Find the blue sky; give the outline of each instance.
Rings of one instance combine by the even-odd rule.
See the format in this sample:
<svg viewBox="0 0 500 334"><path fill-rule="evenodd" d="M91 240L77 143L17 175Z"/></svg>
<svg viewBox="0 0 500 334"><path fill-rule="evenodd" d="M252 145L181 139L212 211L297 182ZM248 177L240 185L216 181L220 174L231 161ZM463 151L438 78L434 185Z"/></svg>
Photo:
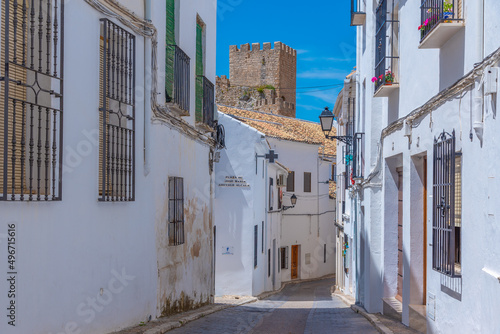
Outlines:
<svg viewBox="0 0 500 334"><path fill-rule="evenodd" d="M346 0L322 1L312 1L306 5L303 1L293 0L284 1L270 0L218 0L217 71L217 75L229 75L229 46L250 43L258 43L281 41L298 51L297 78L297 118L318 121L318 117L325 106L333 107L340 88L330 86L341 84L345 76L349 74L355 65L355 28L350 26L350 2Z"/></svg>

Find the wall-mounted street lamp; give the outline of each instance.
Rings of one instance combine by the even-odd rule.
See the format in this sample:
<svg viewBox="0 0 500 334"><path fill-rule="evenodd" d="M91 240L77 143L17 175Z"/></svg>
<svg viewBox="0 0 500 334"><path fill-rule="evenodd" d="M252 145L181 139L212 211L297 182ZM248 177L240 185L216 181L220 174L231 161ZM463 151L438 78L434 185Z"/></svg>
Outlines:
<svg viewBox="0 0 500 334"><path fill-rule="evenodd" d="M353 137L351 136L331 136L329 135L332 130L333 127L334 115L332 111L330 111L328 107L325 107L325 110L322 112L320 116L319 116L322 129L325 135L325 138L332 140L338 140L343 142L347 145L351 146L353 141Z"/></svg>
<svg viewBox="0 0 500 334"><path fill-rule="evenodd" d="M291 204L293 205L289 206L284 206L282 207L283 211L287 210L291 208L294 208L297 202L297 198L295 194L294 193L291 197Z"/></svg>

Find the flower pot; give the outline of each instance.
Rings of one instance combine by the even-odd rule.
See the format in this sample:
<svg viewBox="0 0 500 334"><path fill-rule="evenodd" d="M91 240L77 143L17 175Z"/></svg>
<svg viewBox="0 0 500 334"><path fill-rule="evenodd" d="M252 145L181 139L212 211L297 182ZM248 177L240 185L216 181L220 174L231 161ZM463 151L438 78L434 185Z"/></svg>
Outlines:
<svg viewBox="0 0 500 334"><path fill-rule="evenodd" d="M392 82L386 82L385 85L387 86L391 86L392 84Z"/></svg>
<svg viewBox="0 0 500 334"><path fill-rule="evenodd" d="M443 14L443 18L446 20L453 19L454 13L452 12L444 12Z"/></svg>

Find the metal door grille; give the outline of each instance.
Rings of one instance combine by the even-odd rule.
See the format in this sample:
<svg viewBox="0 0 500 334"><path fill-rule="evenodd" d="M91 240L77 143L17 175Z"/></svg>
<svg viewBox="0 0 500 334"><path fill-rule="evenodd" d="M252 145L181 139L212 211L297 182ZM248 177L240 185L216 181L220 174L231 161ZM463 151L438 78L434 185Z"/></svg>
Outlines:
<svg viewBox="0 0 500 334"><path fill-rule="evenodd" d="M1 61L3 65L1 80L0 104L3 104L3 111L0 115L0 137L4 138L0 145L0 150L3 154L3 158L0 162L0 200L9 201L53 201L62 199L63 82L64 0L2 0Z"/></svg>
<svg viewBox="0 0 500 334"><path fill-rule="evenodd" d="M456 159L455 144L455 131L450 134L443 131L434 142L433 185L433 269L446 275L451 277L455 277L459 276L455 269L455 163Z"/></svg>
<svg viewBox="0 0 500 334"><path fill-rule="evenodd" d="M101 19L103 37L101 75L101 84L102 96L100 110L101 129L100 184L100 201L135 201L135 36L107 19Z"/></svg>

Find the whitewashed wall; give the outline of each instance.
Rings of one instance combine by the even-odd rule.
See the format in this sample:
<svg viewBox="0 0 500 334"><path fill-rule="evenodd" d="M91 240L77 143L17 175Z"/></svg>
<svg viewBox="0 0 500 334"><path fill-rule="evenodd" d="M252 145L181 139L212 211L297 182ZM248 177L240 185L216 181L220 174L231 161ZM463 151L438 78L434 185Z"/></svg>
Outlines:
<svg viewBox="0 0 500 334"><path fill-rule="evenodd" d="M319 145L312 145L303 143L280 140L272 138L269 142L279 155L279 160L295 173L295 192L284 192L284 205L290 205L290 198L293 193L298 197L295 208L288 209L283 214L283 220L281 228L281 247L289 247L288 269L281 269L281 279L285 282L291 280L291 255L292 245L299 245L299 279L305 279L321 277L335 272L335 238L336 228L334 224L335 218L335 201L329 198L329 186L323 182L330 180L331 176L331 162L320 160L318 156ZM304 193L304 172L311 172L311 193ZM324 263L324 247L325 243L327 252L326 263ZM306 254L310 254L310 263L306 263Z"/></svg>
<svg viewBox="0 0 500 334"><path fill-rule="evenodd" d="M63 198L61 202L37 203L1 203L2 219L0 223L0 259L7 259L6 237L8 223L15 223L17 231L18 276L16 301L17 305L16 328L8 326L6 321L0 322L0 333L107 333L154 318L162 313L163 304L169 297L172 303L180 300L182 295L196 303L209 301L213 291L212 273L211 214L208 163L208 148L163 125L154 125L151 134L152 170L146 178L143 161L144 135L144 38L136 36L136 80L137 84L136 115L136 164L135 169L136 201L128 203L98 203L99 45L100 28L99 19L104 17L82 1L67 1L65 8L65 92ZM166 232L166 183L169 176L185 176L187 245L174 251L165 246L168 239ZM210 3L200 1L183 1L184 19L192 23L183 28L183 47L194 60L194 33L197 11L207 24L207 76L215 78L215 9ZM159 41L164 40L164 2L153 1L153 21L159 30ZM143 15L142 2L125 1L136 14ZM164 54L160 43L159 65L161 77ZM0 290L6 292L8 288L6 280L0 280ZM200 203L200 193L207 197ZM194 107L194 84L191 103ZM1 297L0 302L6 303L7 298ZM194 250L199 242L199 251Z"/></svg>
<svg viewBox="0 0 500 334"><path fill-rule="evenodd" d="M398 244L393 232L383 223L394 219L394 199L397 194L393 175L395 167L403 167L403 230L404 254L403 323L409 325L409 305L422 303L422 245L422 230L417 224L422 221L421 174L423 168L421 156L428 155L427 276L427 292L436 296L435 320L427 319L427 330L431 333L478 332L496 332L500 326L495 315L499 310L498 299L500 295L498 280L484 272L483 267L500 273L499 243L492 241L499 238L496 226L498 185L495 165L499 162L497 131L499 126L489 98L486 98L486 111L484 119L484 141L482 145L474 133L473 142L469 141L471 104L470 92L466 91L460 103L460 98L449 101L419 121L412 130L412 144L404 135L404 129L393 133L384 140L381 175L372 181L384 187L364 189L364 232L366 236L364 259L364 306L370 312L382 312L382 297L393 297L395 292L397 257L392 253ZM482 1L464 1L465 28L451 39L440 49L418 49L420 35L416 27L420 24L420 0L400 1L400 89L388 98L374 98L371 78L374 72L374 59L375 3L367 1L366 27L357 27L357 66L360 82L366 82L366 92L359 92L366 117L367 152L371 158L367 160L365 173L375 166L381 129L399 117L403 117L470 71L475 63L482 61L479 33L483 28L480 18ZM463 151L462 265L462 301L457 300L442 291L442 275L432 269L432 157L433 139L444 130L450 132L455 129L457 136L457 149ZM500 47L498 19L500 3L490 0L485 0L485 35L484 57ZM433 306L427 304L427 314Z"/></svg>
<svg viewBox="0 0 500 334"><path fill-rule="evenodd" d="M216 247L216 295L258 295L264 292L279 288L281 284L277 271L277 253L273 255L273 240L276 240L276 249L279 249L279 228L281 221L281 212L268 213L268 183L269 177L273 177L276 183L276 175L284 172L278 168L276 164L269 164L265 159L258 157L256 166L256 154L261 155L268 153L269 147L263 134L245 124L225 114L219 113L219 121L225 128L227 148L221 152L220 162L215 165L216 200L215 204L217 236ZM249 187L226 187L220 185L225 183L227 177L240 177L248 183ZM254 267L254 225L258 225L257 260L257 266ZM271 275L268 275L268 252L271 248ZM273 269L275 273L274 287L272 282ZM277 192L275 198L277 204ZM261 233L264 226L264 234Z"/></svg>

